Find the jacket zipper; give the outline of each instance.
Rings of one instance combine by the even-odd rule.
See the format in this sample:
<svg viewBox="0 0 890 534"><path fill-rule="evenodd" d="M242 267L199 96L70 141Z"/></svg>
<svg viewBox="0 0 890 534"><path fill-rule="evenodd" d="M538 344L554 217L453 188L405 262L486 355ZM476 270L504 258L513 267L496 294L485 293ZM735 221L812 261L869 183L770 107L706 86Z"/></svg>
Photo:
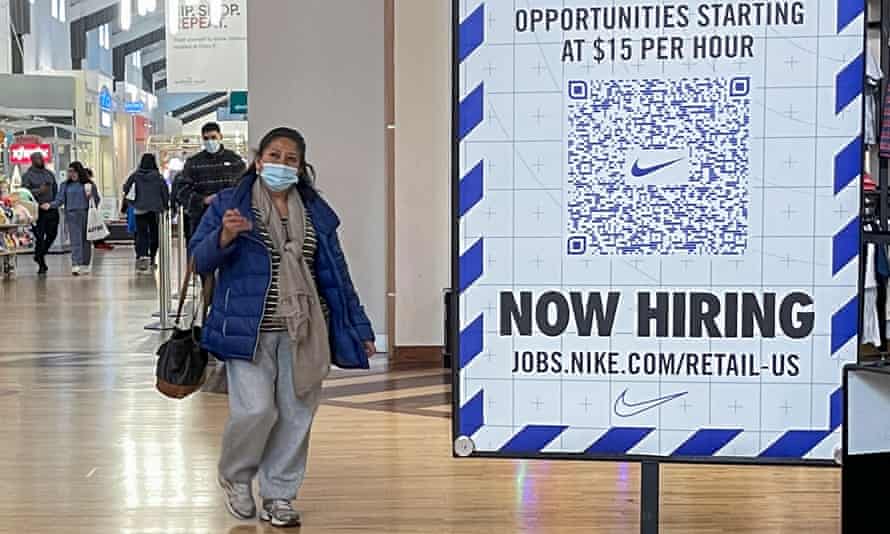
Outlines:
<svg viewBox="0 0 890 534"><path fill-rule="evenodd" d="M272 282L272 255L264 243L252 235L249 234L244 237L257 243L265 250L269 261L270 275L268 284L265 292L260 320L256 332L256 336L255 346L251 360L253 360L257 352L260 340L261 327L265 317L265 304L268 298Z"/></svg>

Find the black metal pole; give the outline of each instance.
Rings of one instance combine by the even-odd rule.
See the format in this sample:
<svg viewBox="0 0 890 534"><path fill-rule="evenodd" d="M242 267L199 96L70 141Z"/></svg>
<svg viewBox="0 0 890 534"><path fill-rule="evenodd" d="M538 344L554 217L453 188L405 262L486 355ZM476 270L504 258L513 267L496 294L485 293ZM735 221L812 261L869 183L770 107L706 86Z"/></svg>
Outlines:
<svg viewBox="0 0 890 534"><path fill-rule="evenodd" d="M653 460L647 460L642 462L641 467L641 513L640 530L641 534L658 534L659 530L660 483L660 462Z"/></svg>

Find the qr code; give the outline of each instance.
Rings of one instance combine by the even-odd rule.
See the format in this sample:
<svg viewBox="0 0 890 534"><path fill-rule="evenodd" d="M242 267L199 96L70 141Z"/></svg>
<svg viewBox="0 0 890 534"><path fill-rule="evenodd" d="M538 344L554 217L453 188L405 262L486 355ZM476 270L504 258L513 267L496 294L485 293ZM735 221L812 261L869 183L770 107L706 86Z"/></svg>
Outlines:
<svg viewBox="0 0 890 534"><path fill-rule="evenodd" d="M613 255L739 255L745 253L748 237L750 79L746 77L708 78L571 81L568 87L568 186L567 190L568 254Z"/></svg>

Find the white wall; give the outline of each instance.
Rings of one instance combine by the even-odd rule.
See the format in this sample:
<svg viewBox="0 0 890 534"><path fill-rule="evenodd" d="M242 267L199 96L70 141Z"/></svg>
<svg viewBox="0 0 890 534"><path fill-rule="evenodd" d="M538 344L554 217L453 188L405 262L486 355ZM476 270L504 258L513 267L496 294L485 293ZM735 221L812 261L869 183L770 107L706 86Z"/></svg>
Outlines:
<svg viewBox="0 0 890 534"><path fill-rule="evenodd" d="M342 219L341 238L350 263L352 276L377 332L386 333L385 314L386 261L384 153L384 0L265 0L249 3L248 28L249 132L254 146L265 132L276 126L291 126L302 132L308 141L308 160L316 166L319 176L318 186Z"/></svg>
<svg viewBox="0 0 890 534"><path fill-rule="evenodd" d="M450 262L449 223L451 56L450 25L450 3L442 0L395 0L395 102L396 124L395 147L395 245L396 315L395 346L419 346L442 345L444 316L443 289L449 286Z"/></svg>
<svg viewBox="0 0 890 534"><path fill-rule="evenodd" d="M71 69L70 39L69 27L70 18L66 18L66 24L51 16L51 6L49 0L34 2L31 6L31 25L30 34L24 36L24 49L25 53L24 64L25 73L34 73L44 71L61 70L66 71Z"/></svg>

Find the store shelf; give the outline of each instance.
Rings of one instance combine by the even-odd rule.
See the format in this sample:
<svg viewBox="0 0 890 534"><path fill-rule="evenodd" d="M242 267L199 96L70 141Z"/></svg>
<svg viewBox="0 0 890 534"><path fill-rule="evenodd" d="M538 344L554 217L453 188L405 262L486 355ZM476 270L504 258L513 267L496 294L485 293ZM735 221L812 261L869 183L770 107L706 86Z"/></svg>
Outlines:
<svg viewBox="0 0 890 534"><path fill-rule="evenodd" d="M0 257L6 257L33 253L35 249L31 248L26 249L17 249L13 251L0 251Z"/></svg>

